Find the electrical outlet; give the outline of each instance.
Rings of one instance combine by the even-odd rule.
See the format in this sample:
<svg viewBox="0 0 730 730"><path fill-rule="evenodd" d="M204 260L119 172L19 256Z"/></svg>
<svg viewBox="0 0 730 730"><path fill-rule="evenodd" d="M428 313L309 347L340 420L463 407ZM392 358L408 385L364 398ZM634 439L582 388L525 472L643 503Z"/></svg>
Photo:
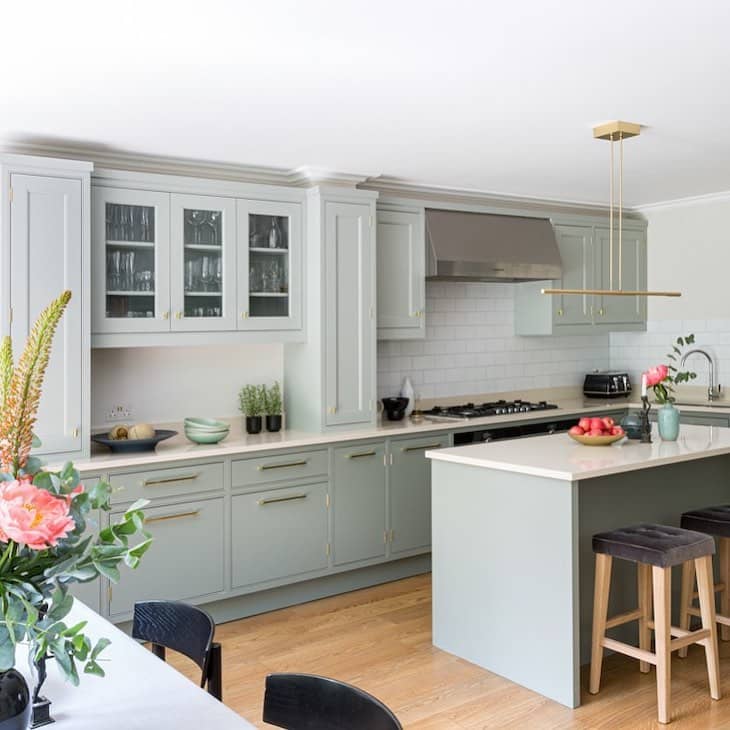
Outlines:
<svg viewBox="0 0 730 730"><path fill-rule="evenodd" d="M131 409L129 407L122 405L117 405L106 413L106 421L121 421L130 420L133 414Z"/></svg>

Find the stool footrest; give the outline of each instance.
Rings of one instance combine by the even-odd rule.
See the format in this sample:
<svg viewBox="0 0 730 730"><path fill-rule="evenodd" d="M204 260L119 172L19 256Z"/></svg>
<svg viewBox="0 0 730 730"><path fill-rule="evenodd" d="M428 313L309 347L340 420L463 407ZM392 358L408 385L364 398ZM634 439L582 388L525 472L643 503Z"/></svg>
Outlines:
<svg viewBox="0 0 730 730"><path fill-rule="evenodd" d="M644 650L629 644L605 636L602 642L603 647L651 664L656 666L657 660L656 655L650 651Z"/></svg>
<svg viewBox="0 0 730 730"><path fill-rule="evenodd" d="M613 628L639 619L642 617L642 613L641 609L636 609L624 613L615 615L606 621L606 629Z"/></svg>
<svg viewBox="0 0 730 730"><path fill-rule="evenodd" d="M695 643L704 643L711 635L710 629L699 629L699 630L691 632L684 636L673 639L670 643L670 651L675 651Z"/></svg>
<svg viewBox="0 0 730 730"><path fill-rule="evenodd" d="M716 614L715 617L716 622L722 625L730 626L730 617L719 614ZM687 611L690 616L701 617L700 610L694 607L690 607Z"/></svg>

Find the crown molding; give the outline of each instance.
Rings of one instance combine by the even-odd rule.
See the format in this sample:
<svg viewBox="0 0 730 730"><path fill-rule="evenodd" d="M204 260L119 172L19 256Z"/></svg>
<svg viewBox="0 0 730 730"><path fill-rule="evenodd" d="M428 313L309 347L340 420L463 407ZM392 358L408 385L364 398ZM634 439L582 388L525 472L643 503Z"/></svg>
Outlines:
<svg viewBox="0 0 730 730"><path fill-rule="evenodd" d="M715 202L725 202L730 201L730 191L719 191L721 192L710 193L696 196L692 196L638 206L634 209L644 213L665 209L679 207L688 207Z"/></svg>

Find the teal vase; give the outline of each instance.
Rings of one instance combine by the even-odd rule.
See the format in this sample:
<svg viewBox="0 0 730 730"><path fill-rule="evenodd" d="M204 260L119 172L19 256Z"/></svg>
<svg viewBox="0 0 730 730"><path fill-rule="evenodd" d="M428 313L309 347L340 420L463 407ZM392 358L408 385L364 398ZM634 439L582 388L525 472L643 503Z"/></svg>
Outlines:
<svg viewBox="0 0 730 730"><path fill-rule="evenodd" d="M665 403L657 412L659 434L662 440L667 441L676 441L679 435L680 415L680 411L670 403Z"/></svg>

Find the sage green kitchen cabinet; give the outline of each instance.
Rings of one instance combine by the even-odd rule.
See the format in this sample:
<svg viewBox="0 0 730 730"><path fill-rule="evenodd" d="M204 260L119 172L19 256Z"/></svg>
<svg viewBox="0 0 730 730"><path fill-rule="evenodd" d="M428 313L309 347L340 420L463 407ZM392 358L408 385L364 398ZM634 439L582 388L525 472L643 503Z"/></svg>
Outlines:
<svg viewBox="0 0 730 730"><path fill-rule="evenodd" d="M605 226L558 224L554 226L564 274L560 280L518 283L515 290L515 335L575 335L617 331L636 331L646 329L646 298L584 294L545 295L540 292L545 288L580 289L610 289L611 260L608 230ZM643 224L633 221L623 226L623 253L619 267L618 238L615 232L613 257L614 289L619 289L618 277L619 268L622 272L622 289L628 290L646 289L647 271L646 229Z"/></svg>
<svg viewBox="0 0 730 730"><path fill-rule="evenodd" d="M225 590L224 569L224 497L219 497L145 508L145 527L155 542L144 556L136 570L122 569L122 577L119 584L111 586L109 598L109 615L112 620L125 620L131 616L134 603L141 600L160 599L193 601L213 600ZM118 519L122 513L112 513L112 519Z"/></svg>
<svg viewBox="0 0 730 730"><path fill-rule="evenodd" d="M730 427L730 414L707 414L699 412L688 412L679 406L680 414L680 423L686 425L697 425L723 427ZM657 412L660 406L655 406L650 412L650 419L653 423L657 421Z"/></svg>
<svg viewBox="0 0 730 730"><path fill-rule="evenodd" d="M258 492L236 495L232 499L232 587L236 588L297 577L324 570L328 568L328 483L300 484Z"/></svg>
<svg viewBox="0 0 730 730"><path fill-rule="evenodd" d="M377 337L381 340L397 340L425 338L425 223L423 211L377 210Z"/></svg>
<svg viewBox="0 0 730 730"><path fill-rule="evenodd" d="M333 560L335 565L382 559L386 556L386 471L384 442L379 442L333 448L334 467L333 474Z"/></svg>
<svg viewBox="0 0 730 730"><path fill-rule="evenodd" d="M389 475L389 539L391 556L418 551L429 551L431 543L431 463L425 456L425 451L449 447L449 434L430 435L426 434L418 438L392 440L390 444Z"/></svg>

